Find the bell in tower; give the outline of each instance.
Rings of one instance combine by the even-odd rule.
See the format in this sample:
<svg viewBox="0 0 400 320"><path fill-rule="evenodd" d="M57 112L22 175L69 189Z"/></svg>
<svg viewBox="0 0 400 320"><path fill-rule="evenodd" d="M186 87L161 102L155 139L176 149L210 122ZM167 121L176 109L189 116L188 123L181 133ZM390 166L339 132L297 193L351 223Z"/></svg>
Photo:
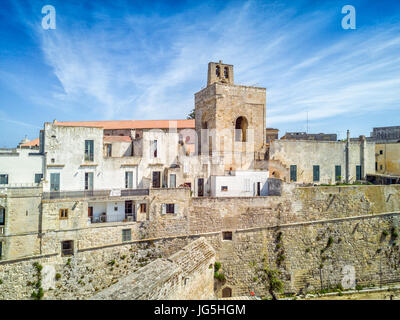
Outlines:
<svg viewBox="0 0 400 320"><path fill-rule="evenodd" d="M228 84L232 84L233 86L233 65L223 64L221 60L218 63L214 62L210 62L208 65L208 77L207 86L208 86L216 82Z"/></svg>

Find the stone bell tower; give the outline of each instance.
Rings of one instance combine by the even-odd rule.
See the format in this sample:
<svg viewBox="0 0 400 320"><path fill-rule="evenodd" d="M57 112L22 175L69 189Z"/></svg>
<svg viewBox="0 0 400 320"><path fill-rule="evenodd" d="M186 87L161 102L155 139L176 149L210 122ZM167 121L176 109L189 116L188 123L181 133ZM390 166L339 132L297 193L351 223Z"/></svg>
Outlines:
<svg viewBox="0 0 400 320"><path fill-rule="evenodd" d="M199 150L202 154L206 153L226 156L227 152L238 154L245 160L226 166L238 169L246 169L244 163L256 158L255 153L262 151L265 145L266 101L266 89L259 87L236 85L233 79L233 65L224 64L220 61L218 62L210 62L208 65L208 76L207 87L196 93L195 94L195 126L199 141ZM243 150L254 150L250 160L250 154L244 155ZM209 133L205 137L203 129L208 129Z"/></svg>
<svg viewBox="0 0 400 320"><path fill-rule="evenodd" d="M233 65L223 64L221 60L218 63L214 62L209 62L208 67L208 75L207 86L209 86L214 83L217 82L231 84L233 85L234 81L233 80Z"/></svg>

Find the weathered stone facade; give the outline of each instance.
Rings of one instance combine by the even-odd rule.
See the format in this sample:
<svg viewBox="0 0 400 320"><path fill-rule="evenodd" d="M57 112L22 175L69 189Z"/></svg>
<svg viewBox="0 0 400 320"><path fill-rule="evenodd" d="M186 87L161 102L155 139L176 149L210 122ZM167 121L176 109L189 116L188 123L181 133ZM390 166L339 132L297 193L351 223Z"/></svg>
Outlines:
<svg viewBox="0 0 400 320"><path fill-rule="evenodd" d="M216 252L216 260L222 264L221 272L225 274L226 282L216 281L216 295L221 297L223 288L230 287L234 296L247 295L253 290L258 295L267 294L264 286L256 281L256 269L265 264L270 268L280 270L286 292L308 291L336 285L343 279L343 267L354 266L357 285L397 282L400 275L398 271L399 255L397 233L400 204L400 186L360 186L296 188L292 185L284 185L283 196L232 198L187 198L188 203L181 216L170 219L154 214L146 226L139 222L105 226L101 228L86 228L65 230L69 237L76 236L80 241L73 257L60 257L58 238L55 251L48 250L46 255L20 261L16 260L0 261L0 272L2 281L0 294L2 299L16 299L29 298L34 288L26 281L34 281L36 272L31 264L38 262L46 267L49 278L45 286L54 289L45 291L45 299L79 299L88 297L157 258L170 256L197 238L204 237L213 247ZM121 242L121 230L129 225L135 228L130 242ZM224 240L221 232L232 231L232 240ZM50 275L58 273L62 276L58 281ZM276 240L281 231L280 241Z"/></svg>
<svg viewBox="0 0 400 320"><path fill-rule="evenodd" d="M203 237L194 241L167 259L158 259L150 263L136 272L122 279L117 283L92 297L94 300L115 300L172 299L177 300L210 299L214 297L214 275L215 251L206 241Z"/></svg>

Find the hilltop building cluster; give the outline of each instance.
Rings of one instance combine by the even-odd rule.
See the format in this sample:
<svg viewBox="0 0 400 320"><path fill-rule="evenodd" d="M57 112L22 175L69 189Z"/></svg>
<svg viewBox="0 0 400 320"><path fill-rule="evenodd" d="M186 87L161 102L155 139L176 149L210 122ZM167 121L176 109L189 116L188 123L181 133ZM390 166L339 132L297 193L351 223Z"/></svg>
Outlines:
<svg viewBox="0 0 400 320"><path fill-rule="evenodd" d="M217 199L227 197L265 197L279 194L281 183L304 185L335 184L372 181L376 183L398 183L400 174L400 127L388 128L375 128L371 136L351 139L349 133L346 140L338 142L336 134L287 133L279 140L278 129L266 128L266 88L235 85L233 66L219 62L209 62L208 69L207 87L194 94L194 119L180 120L75 121L60 121L46 122L37 139L31 141L23 140L16 149L0 149L0 257L4 260L17 259L51 252L61 257L73 255L88 241L85 235L88 229L103 226L115 227L107 236L111 243L130 241L139 233L140 225L185 216L189 207L189 199L195 197L213 197Z"/></svg>

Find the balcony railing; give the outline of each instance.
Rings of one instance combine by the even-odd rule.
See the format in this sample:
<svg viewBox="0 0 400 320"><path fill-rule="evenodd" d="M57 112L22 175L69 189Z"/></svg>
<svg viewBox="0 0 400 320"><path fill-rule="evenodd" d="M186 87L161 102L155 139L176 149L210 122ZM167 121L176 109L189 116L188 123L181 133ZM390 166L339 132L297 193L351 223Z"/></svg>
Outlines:
<svg viewBox="0 0 400 320"><path fill-rule="evenodd" d="M82 198L107 197L119 197L140 196L149 195L149 189L121 189L115 190L96 190L74 191L47 192L43 193L43 200L62 199L78 199Z"/></svg>
<svg viewBox="0 0 400 320"><path fill-rule="evenodd" d="M103 215L91 217L88 219L90 223L98 223L117 222L132 222L136 221L136 215L134 214L126 215L123 217L116 215L111 214L105 215L103 213Z"/></svg>

